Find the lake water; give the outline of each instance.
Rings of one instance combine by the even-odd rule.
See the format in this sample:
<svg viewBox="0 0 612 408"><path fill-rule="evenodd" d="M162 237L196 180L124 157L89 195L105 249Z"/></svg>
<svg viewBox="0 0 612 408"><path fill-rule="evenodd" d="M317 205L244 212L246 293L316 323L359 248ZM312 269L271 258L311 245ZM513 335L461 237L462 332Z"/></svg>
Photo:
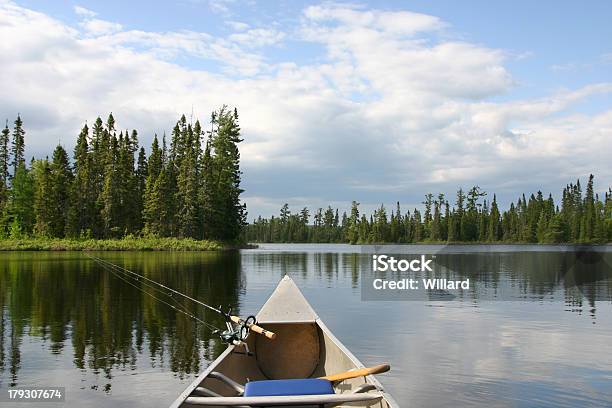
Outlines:
<svg viewBox="0 0 612 408"><path fill-rule="evenodd" d="M594 252L569 247L458 247L446 253L435 247L388 248L413 253L437 251L435 275L468 277L480 287L448 301L432 298L398 301L362 301L361 285L371 271L371 249L341 245L263 245L259 249L219 253L95 253L100 257L144 275L212 305L230 308L245 317L256 312L285 273L292 277L332 332L367 366L389 361L393 369L378 378L402 406L555 407L612 406L612 253L609 246ZM148 287L102 267L81 253L0 252L0 388L32 386L61 386L66 388L66 405L98 407L167 406L224 348L210 328L175 310L180 307L212 325L222 328L223 322L215 313L156 294Z"/></svg>

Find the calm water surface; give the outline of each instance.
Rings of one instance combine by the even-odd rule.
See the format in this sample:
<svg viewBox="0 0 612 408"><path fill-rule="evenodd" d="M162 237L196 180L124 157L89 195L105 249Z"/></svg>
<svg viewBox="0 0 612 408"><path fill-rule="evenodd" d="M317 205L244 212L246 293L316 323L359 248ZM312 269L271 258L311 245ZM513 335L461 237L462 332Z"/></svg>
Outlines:
<svg viewBox="0 0 612 408"><path fill-rule="evenodd" d="M98 256L159 281L210 304L230 307L244 316L256 312L285 273L293 277L315 309L338 338L366 365L390 361L393 370L379 378L402 406L560 407L612 406L612 253L609 249L595 254L567 252L568 248L498 247L495 253L467 248L437 257L442 269L481 283L488 290L486 298L470 292L451 301L361 301L360 276L370 270L370 255L359 253L360 248L341 245L264 245L260 249L226 253L102 253ZM139 289L152 290L107 271L80 253L0 252L0 388L28 386L66 386L66 405L99 407L166 406L224 349L209 327L197 323ZM224 323L216 315L189 304L178 305L174 299L163 298L169 303L185 309L217 327ZM504 288L506 301L495 298L498 288Z"/></svg>

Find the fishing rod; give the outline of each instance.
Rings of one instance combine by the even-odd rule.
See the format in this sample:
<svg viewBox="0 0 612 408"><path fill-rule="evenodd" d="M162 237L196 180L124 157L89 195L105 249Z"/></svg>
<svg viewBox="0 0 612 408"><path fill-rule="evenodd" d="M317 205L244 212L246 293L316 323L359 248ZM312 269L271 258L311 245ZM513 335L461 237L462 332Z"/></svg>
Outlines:
<svg viewBox="0 0 612 408"><path fill-rule="evenodd" d="M84 255L101 265L105 270L109 270L114 275L127 283L157 300L213 329L213 332L219 333L224 342L239 345L245 340L250 331L260 334L271 340L276 338L276 334L257 325L256 316L249 316L246 320L231 314L231 308L226 311L212 306L170 287L126 268L89 254ZM195 316L184 309L180 309L161 299L128 281L115 273L117 271L123 273L128 276L137 281L142 281L143 284L170 297L180 306L183 306L172 296L175 294L210 310L222 315L226 322L227 330L223 331ZM164 290L170 292L170 294L162 291Z"/></svg>
<svg viewBox="0 0 612 408"><path fill-rule="evenodd" d="M111 269L107 269L116 277L121 280L155 299L156 300L185 315L201 323L210 329L214 332L219 331L217 327L205 321L190 313L182 307L178 301L174 297L173 300L180 306L180 308L173 305L169 303L149 292L139 287L125 278L115 272ZM103 269L106 266L102 265Z"/></svg>

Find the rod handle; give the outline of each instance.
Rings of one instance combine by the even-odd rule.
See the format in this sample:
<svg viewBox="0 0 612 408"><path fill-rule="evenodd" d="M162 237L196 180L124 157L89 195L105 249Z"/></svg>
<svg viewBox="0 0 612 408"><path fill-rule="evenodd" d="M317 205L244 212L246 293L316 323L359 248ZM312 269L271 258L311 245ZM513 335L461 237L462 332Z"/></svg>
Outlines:
<svg viewBox="0 0 612 408"><path fill-rule="evenodd" d="M267 330L255 324L250 323L246 325L250 330L254 332L262 335L271 340L273 340L276 338L276 334L273 332ZM243 324L245 323L240 317L236 316L230 316L230 318L234 323L239 324Z"/></svg>
<svg viewBox="0 0 612 408"><path fill-rule="evenodd" d="M365 376L369 375L382 373L386 372L390 370L390 364L382 364L375 366L371 367L367 367L355 370L347 371L342 373L321 377L319 379L325 379L331 382L341 381L343 380Z"/></svg>

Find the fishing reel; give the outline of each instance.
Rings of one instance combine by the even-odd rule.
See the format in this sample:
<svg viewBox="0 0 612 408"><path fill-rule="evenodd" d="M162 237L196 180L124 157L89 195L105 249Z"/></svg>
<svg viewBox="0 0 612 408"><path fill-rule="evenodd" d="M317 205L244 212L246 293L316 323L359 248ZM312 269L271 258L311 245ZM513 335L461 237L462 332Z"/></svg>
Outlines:
<svg viewBox="0 0 612 408"><path fill-rule="evenodd" d="M217 332L220 336L223 342L227 344L232 344L237 346L242 345L246 347L248 353L248 348L246 345L245 341L249 335L250 331L249 326L256 324L256 317L251 315L244 320L238 319L238 323L232 320L231 309L227 310L229 311L223 313L227 329L223 331L218 330Z"/></svg>

